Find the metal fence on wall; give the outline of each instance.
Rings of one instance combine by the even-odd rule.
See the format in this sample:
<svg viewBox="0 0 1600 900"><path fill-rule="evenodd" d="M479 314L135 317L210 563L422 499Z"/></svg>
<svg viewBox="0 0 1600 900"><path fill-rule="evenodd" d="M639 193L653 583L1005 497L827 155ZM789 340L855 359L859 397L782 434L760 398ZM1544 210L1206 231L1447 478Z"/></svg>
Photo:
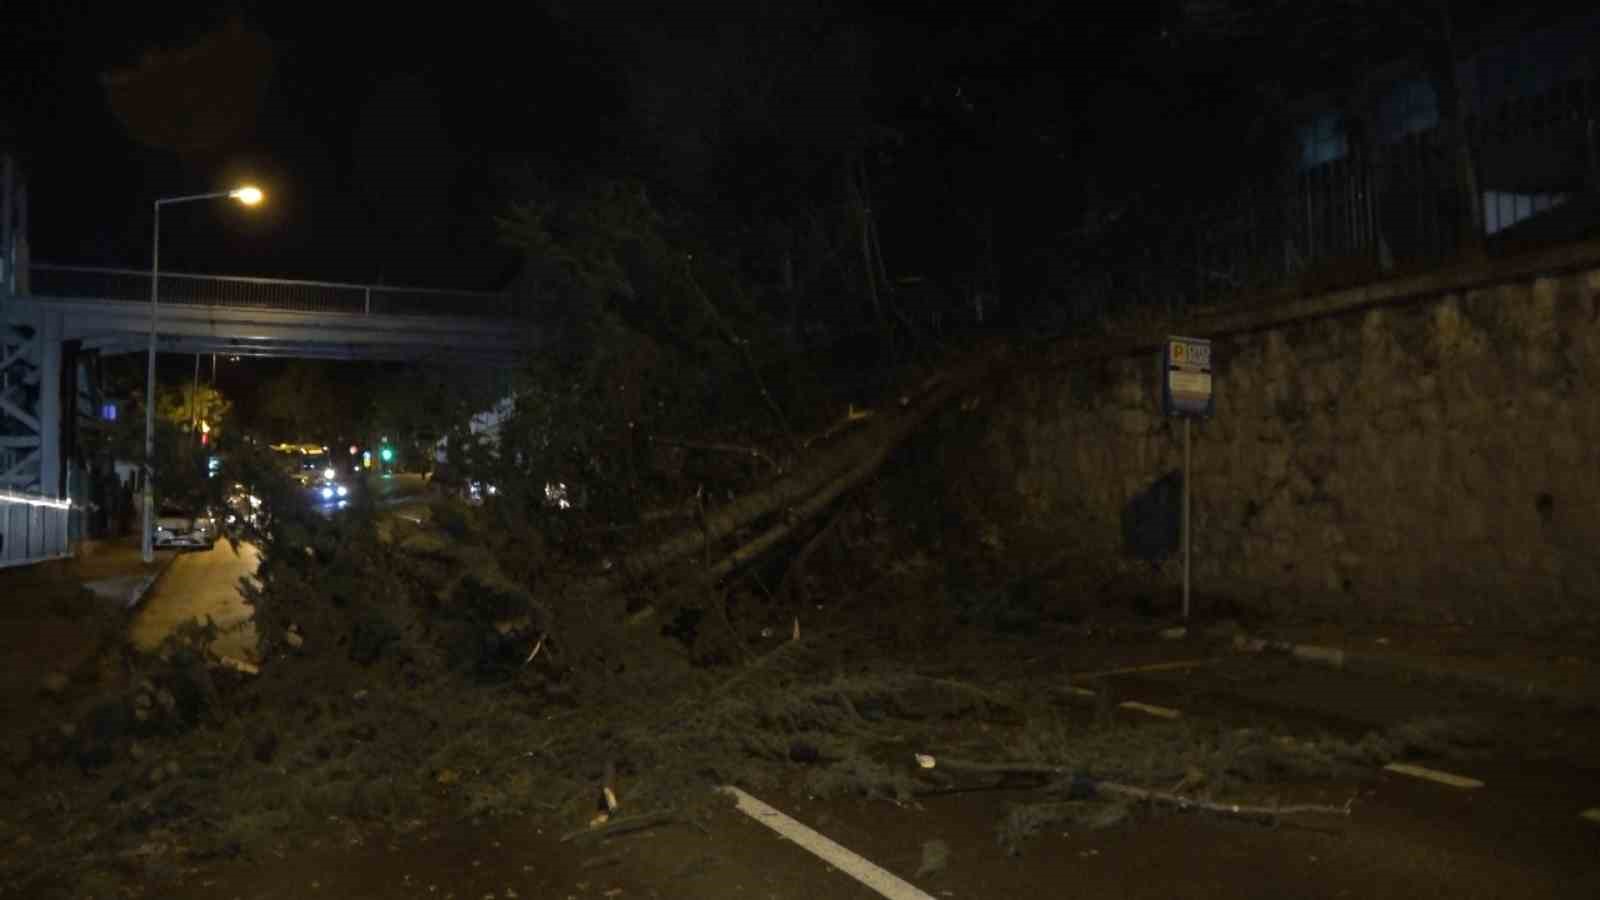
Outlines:
<svg viewBox="0 0 1600 900"><path fill-rule="evenodd" d="M1437 127L1364 149L1353 147L1347 156L1306 170L1248 183L1193 217L1173 249L1194 272L1185 298L1206 305L1280 286L1306 274L1322 274L1329 282L1356 281L1396 268L1411 267L1456 256L1470 234L1490 245L1497 241L1551 242L1576 237L1585 224L1578 203L1600 187L1596 94L1592 78L1565 83L1544 94L1503 103L1489 114L1467 120L1464 127L1475 191L1465 189L1462 163L1454 143Z"/></svg>

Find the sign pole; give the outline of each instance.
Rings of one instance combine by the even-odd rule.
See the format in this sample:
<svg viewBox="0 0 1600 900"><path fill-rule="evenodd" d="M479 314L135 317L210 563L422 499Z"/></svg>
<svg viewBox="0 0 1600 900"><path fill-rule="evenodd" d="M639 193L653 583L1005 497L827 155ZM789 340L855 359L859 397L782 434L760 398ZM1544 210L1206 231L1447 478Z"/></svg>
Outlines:
<svg viewBox="0 0 1600 900"><path fill-rule="evenodd" d="M1191 603L1191 552L1192 548L1191 521L1191 421L1197 417L1211 418L1215 410L1215 398L1212 374L1212 345L1210 340L1172 336L1167 339L1163 352L1162 404L1164 415L1183 417L1183 455L1181 517L1181 539L1183 559L1182 590L1182 615L1186 624L1189 618Z"/></svg>
<svg viewBox="0 0 1600 900"><path fill-rule="evenodd" d="M1183 583L1183 601L1182 609L1183 619L1187 623L1190 613L1191 532L1190 474L1191 454L1191 419L1186 415L1183 420L1184 444L1183 492L1182 507Z"/></svg>

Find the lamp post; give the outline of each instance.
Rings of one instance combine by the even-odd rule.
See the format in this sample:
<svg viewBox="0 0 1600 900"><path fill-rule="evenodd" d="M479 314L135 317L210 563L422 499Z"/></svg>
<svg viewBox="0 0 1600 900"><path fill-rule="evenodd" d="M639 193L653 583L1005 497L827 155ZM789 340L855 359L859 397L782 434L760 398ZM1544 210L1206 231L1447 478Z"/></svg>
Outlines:
<svg viewBox="0 0 1600 900"><path fill-rule="evenodd" d="M144 468L142 558L147 563L153 561L153 525L154 397L159 281L160 212L162 206L203 200L224 198L235 199L247 206L255 206L263 200L263 193L255 186L243 186L232 190L157 199L153 206L154 233L151 278L150 322L147 359L145 464Z"/></svg>

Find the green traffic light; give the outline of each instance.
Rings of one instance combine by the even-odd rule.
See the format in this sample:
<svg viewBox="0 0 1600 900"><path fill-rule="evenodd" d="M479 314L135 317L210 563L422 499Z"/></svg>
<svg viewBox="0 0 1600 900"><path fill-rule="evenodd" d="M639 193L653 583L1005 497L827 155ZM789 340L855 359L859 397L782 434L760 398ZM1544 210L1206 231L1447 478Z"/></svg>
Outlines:
<svg viewBox="0 0 1600 900"><path fill-rule="evenodd" d="M392 448L385 446L380 451L381 460L384 462L390 462L393 458L393 452Z"/></svg>

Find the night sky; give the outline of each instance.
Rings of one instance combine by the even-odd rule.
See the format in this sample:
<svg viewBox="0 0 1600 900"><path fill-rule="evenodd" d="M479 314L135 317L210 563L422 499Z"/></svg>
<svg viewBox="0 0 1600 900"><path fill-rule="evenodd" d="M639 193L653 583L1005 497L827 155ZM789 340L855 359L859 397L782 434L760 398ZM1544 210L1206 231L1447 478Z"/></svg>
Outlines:
<svg viewBox="0 0 1600 900"><path fill-rule="evenodd" d="M1269 165L1273 123L1262 113L1272 102L1341 78L1341 70L1417 38L1382 22L1358 29L1329 22L1372 3L1330 0L1301 4L1191 0L1085 8L1040 0L943 4L908 17L900 4L857 5L811 0L710 5L548 0L515 9L393 6L365 18L293 3L125 4L6 0L0 23L0 143L21 151L31 172L34 258L43 261L148 268L151 200L258 180L269 202L253 213L222 202L173 208L163 223L163 266L174 270L477 288L498 288L516 271L517 257L498 242L493 217L527 188L516 172L556 182L579 171L640 179L661 195L735 231L820 189L821 160L843 143L871 133L869 163L886 260L895 275L968 276L986 245L1013 275L1050 250L1090 203L1162 183L1214 184L1237 172ZM172 55L186 48L208 61L167 76L106 81L155 52ZM1255 7L1276 11L1252 22Z"/></svg>
<svg viewBox="0 0 1600 900"><path fill-rule="evenodd" d="M775 115L823 132L831 119L852 128L861 115L893 133L875 163L890 258L921 241L934 251L951 228L968 233L973 212L956 198L1016 190L1016 177L1038 178L1109 136L1071 132L1107 72L1131 69L1118 49L1156 33L1160 14L1103 23L1041 3L983 4L908 20L895 13L829 4L741 4L737 16L639 11L630 3L545 3L451 20L445 7L366 20L310 16L298 4L110 4L9 0L0 53L6 73L0 139L23 151L31 173L34 259L147 268L152 198L228 187L238 176L257 179L270 201L254 213L219 203L170 208L163 224L163 266L176 270L493 288L514 268L515 257L497 243L492 218L516 192L502 174L523 165L578 166L643 177L715 207L755 203L787 175L769 168L747 171L706 145L725 133L729 82L768 77ZM195 118L173 122L173 104L140 104L101 77L135 67L147 51L176 51L221 33L214 78L159 84L141 96L195 92ZM837 54L837 85L823 74ZM1059 210L1040 208L1029 216L1060 218Z"/></svg>

